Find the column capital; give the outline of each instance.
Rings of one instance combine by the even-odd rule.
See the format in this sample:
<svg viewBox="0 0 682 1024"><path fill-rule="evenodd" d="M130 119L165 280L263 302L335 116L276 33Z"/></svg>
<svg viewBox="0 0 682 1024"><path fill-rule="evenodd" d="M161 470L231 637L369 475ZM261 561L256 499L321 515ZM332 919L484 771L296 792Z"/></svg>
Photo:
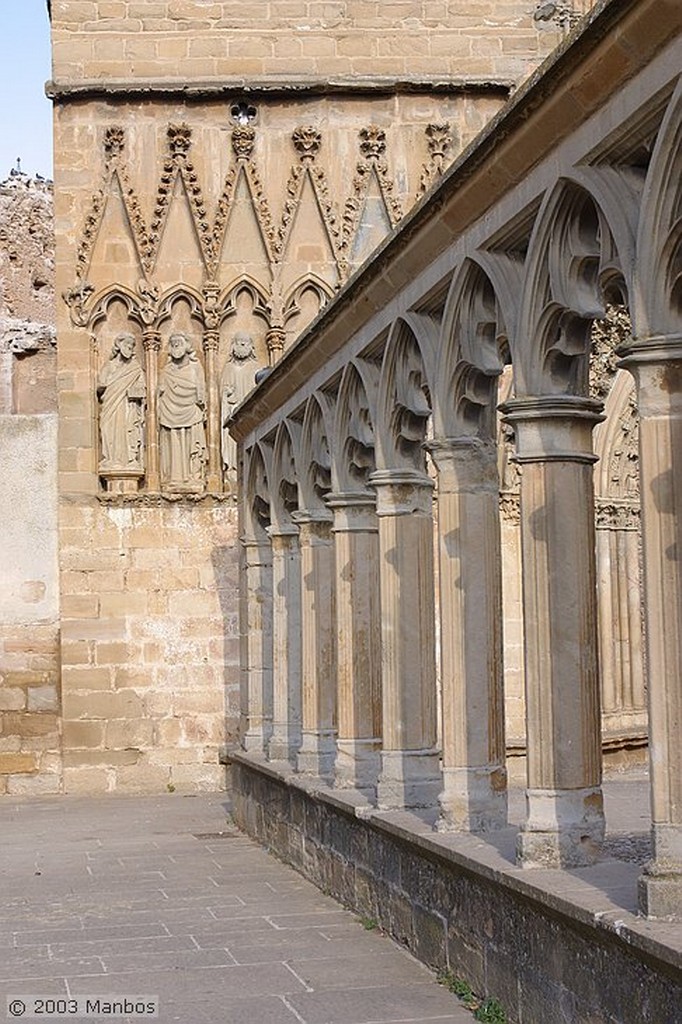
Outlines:
<svg viewBox="0 0 682 1024"><path fill-rule="evenodd" d="M202 341L203 348L205 352L214 351L218 351L220 338L219 331L214 329L206 329L203 334Z"/></svg>
<svg viewBox="0 0 682 1024"><path fill-rule="evenodd" d="M636 341L630 346L619 351L621 358L618 365L631 373L637 383L637 404L640 417L669 417L682 415L682 335L656 336Z"/></svg>
<svg viewBox="0 0 682 1024"><path fill-rule="evenodd" d="M319 509L303 509L292 512L291 515L292 522L297 526L305 526L315 524L322 524L326 526L330 525L332 521L332 515L327 508L320 507Z"/></svg>
<svg viewBox="0 0 682 1024"><path fill-rule="evenodd" d="M161 347L161 335L159 331L153 328L146 327L143 331L142 338L143 349L146 351L159 351Z"/></svg>
<svg viewBox="0 0 682 1024"><path fill-rule="evenodd" d="M273 524L270 526L265 528L265 531L273 541L278 538L297 537L299 534L298 526L294 524L288 524Z"/></svg>
<svg viewBox="0 0 682 1024"><path fill-rule="evenodd" d="M346 533L357 532L362 533L378 531L378 523L376 515L376 498L374 494L366 491L358 492L335 492L326 496L325 501L334 514L333 533Z"/></svg>
<svg viewBox="0 0 682 1024"><path fill-rule="evenodd" d="M529 396L513 399L499 406L505 422L513 427L516 437L516 453L511 460L518 463L574 462L591 464L597 461L592 444L592 428L604 419L602 402L581 396L560 395L556 396Z"/></svg>
<svg viewBox="0 0 682 1024"><path fill-rule="evenodd" d="M653 335L643 338L634 339L632 343L617 350L617 354L620 358L619 366L629 369L638 364L653 363L666 363L682 360L682 332L666 335Z"/></svg>
<svg viewBox="0 0 682 1024"><path fill-rule="evenodd" d="M477 491L499 490L499 476L497 462L497 446L494 441L473 437L435 438L423 445L431 455L438 471L438 479L439 493L468 491L472 490Z"/></svg>
<svg viewBox="0 0 682 1024"><path fill-rule="evenodd" d="M431 504L434 482L424 473L417 470L403 469L376 470L369 477L368 483L377 490L377 501L376 516L387 516L410 515L416 513L431 513Z"/></svg>

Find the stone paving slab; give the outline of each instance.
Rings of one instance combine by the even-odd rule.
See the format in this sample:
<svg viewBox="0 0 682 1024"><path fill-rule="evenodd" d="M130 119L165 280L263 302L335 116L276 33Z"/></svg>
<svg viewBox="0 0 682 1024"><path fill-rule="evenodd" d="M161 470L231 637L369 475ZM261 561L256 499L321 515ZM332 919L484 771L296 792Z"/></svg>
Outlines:
<svg viewBox="0 0 682 1024"><path fill-rule="evenodd" d="M161 1002L159 1021L186 1024L416 1024L472 1024L472 1015L405 951L377 932L366 931L353 915L229 825L226 797L220 793L188 797L170 795L154 797L54 797L37 799L3 798L0 802L0 1022L7 1019L6 994L58 996L159 995ZM99 1024L108 1018L92 1016L88 1024Z"/></svg>

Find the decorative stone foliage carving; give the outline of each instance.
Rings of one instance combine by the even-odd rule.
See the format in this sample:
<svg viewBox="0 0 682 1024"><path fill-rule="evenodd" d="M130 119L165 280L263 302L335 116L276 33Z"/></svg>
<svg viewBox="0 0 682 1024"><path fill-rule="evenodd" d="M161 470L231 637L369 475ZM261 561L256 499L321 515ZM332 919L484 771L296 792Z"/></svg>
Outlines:
<svg viewBox="0 0 682 1024"><path fill-rule="evenodd" d="M443 173L448 155L452 147L453 139L450 122L431 123L426 126L425 133L427 138L429 153L429 161L424 167L420 181L418 195L427 191L431 186Z"/></svg>
<svg viewBox="0 0 682 1024"><path fill-rule="evenodd" d="M356 234L372 176L376 178L390 224L395 225L402 216L403 210L400 201L394 194L394 183L390 176L387 163L383 160L386 150L386 135L385 130L375 125L370 125L360 130L360 151L363 158L357 165L355 178L353 180L353 192L346 202L343 213L342 242L342 249L345 254L349 252Z"/></svg>

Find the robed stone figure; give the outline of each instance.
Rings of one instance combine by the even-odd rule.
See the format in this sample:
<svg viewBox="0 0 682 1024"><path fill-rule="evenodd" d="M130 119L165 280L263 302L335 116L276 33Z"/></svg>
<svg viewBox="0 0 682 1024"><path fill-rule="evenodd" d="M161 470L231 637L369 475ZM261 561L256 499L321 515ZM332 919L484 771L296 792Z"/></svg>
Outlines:
<svg viewBox="0 0 682 1024"><path fill-rule="evenodd" d="M256 353L252 337L247 332L236 332L232 339L229 355L224 367L221 378L221 451L223 466L227 477L236 479L237 463L237 446L228 429L228 423L235 409L255 385Z"/></svg>
<svg viewBox="0 0 682 1024"><path fill-rule="evenodd" d="M159 375L158 415L160 428L160 464L162 484L169 490L197 492L203 489L207 456L205 425L206 417L206 388L204 371L190 341L184 334L176 333L169 338L169 358Z"/></svg>
<svg viewBox="0 0 682 1024"><path fill-rule="evenodd" d="M144 467L144 406L146 391L144 371L135 353L136 344L133 335L124 333L114 340L110 358L101 370L97 385L97 394L100 401L100 431L101 449L100 472L115 476L117 471L129 475L136 472L142 475Z"/></svg>

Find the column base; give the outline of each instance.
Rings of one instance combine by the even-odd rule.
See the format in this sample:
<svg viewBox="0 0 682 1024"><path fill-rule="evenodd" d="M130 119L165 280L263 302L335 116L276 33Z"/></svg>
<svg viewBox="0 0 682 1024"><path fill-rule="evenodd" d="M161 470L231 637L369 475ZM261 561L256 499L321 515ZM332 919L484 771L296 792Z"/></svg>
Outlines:
<svg viewBox="0 0 682 1024"><path fill-rule="evenodd" d="M655 823L652 825L653 859L645 867L638 883L639 908L642 914L649 918L663 918L682 921L682 826L674 824L663 824Z"/></svg>
<svg viewBox="0 0 682 1024"><path fill-rule="evenodd" d="M377 787L377 807L382 810L421 808L433 808L437 806L439 793L442 787L439 757L439 751L435 749L425 750L391 751L381 751L381 772Z"/></svg>
<svg viewBox="0 0 682 1024"><path fill-rule="evenodd" d="M242 746L245 751L250 752L263 753L269 749L268 740L267 738L271 730L265 730L261 727L252 727L242 734L241 741Z"/></svg>
<svg viewBox="0 0 682 1024"><path fill-rule="evenodd" d="M333 772L336 755L335 730L308 732L303 730L301 745L296 756L296 768L297 772L327 779L331 778Z"/></svg>
<svg viewBox="0 0 682 1024"><path fill-rule="evenodd" d="M588 866L594 864L600 856L605 827L601 786L575 790L545 790L535 789L526 791L527 818L517 838L517 862L521 867L566 868Z"/></svg>
<svg viewBox="0 0 682 1024"><path fill-rule="evenodd" d="M301 735L299 731L290 731L286 726L280 727L275 726L267 744L267 756L270 761L295 761L297 752L301 744Z"/></svg>
<svg viewBox="0 0 682 1024"><path fill-rule="evenodd" d="M381 740L377 738L369 739L339 740L337 744L337 756L334 772L334 789L354 789L364 794L372 801L376 800L377 784L380 768L380 754Z"/></svg>
<svg viewBox="0 0 682 1024"><path fill-rule="evenodd" d="M505 827L508 823L507 812L507 773L503 765L474 768L443 768L443 788L439 796L440 815L435 827L438 832L454 831L483 832Z"/></svg>
<svg viewBox="0 0 682 1024"><path fill-rule="evenodd" d="M646 866L638 881L638 903L641 914L650 919L664 919L676 921L682 920L682 870L667 873L653 862Z"/></svg>

